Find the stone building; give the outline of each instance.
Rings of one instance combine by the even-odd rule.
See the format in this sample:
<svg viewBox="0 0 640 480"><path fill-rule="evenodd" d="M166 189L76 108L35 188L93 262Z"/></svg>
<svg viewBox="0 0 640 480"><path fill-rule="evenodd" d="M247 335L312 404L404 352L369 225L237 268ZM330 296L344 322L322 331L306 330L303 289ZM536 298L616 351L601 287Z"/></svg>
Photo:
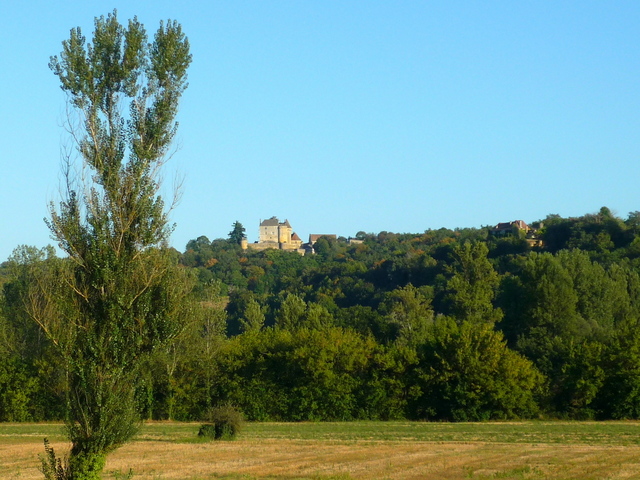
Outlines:
<svg viewBox="0 0 640 480"><path fill-rule="evenodd" d="M516 221L500 223L490 230L491 234L495 236L509 236L521 231L526 233L531 229L524 221L520 220L514 220Z"/></svg>
<svg viewBox="0 0 640 480"><path fill-rule="evenodd" d="M245 240L242 244L243 249L265 250L270 248L284 250L297 251L304 254L305 250L301 247L303 243L301 239L293 230L288 220L281 222L274 216L260 222L259 227L259 238L258 242L249 244Z"/></svg>
<svg viewBox="0 0 640 480"><path fill-rule="evenodd" d="M529 246L533 248L536 247L543 247L544 245L543 239L539 235L538 229L533 228L521 220L517 220L510 222L500 223L490 230L491 234L497 237L502 237L516 235L523 235ZM544 227L541 223L540 228Z"/></svg>

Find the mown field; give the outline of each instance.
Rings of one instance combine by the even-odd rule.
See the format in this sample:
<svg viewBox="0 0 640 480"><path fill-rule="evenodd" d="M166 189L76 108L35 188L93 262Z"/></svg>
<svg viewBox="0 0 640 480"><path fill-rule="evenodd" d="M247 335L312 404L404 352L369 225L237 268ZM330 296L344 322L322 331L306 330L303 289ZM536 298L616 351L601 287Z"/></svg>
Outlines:
<svg viewBox="0 0 640 480"><path fill-rule="evenodd" d="M249 423L236 441L203 443L197 440L198 423L146 423L134 441L110 455L105 470L105 479L122 479L131 467L135 479L146 480L176 479L193 480L217 479L491 479L640 479L640 422L530 422L484 423L359 422L347 423ZM0 424L0 479L40 479L38 455L43 452L42 439L47 436L56 450L62 452L67 448L60 424Z"/></svg>

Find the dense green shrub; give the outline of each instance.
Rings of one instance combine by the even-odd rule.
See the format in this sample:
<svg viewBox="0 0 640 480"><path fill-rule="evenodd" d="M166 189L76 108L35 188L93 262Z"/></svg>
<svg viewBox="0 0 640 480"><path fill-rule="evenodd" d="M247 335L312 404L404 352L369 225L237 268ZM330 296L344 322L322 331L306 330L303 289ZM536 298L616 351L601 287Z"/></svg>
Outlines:
<svg viewBox="0 0 640 480"><path fill-rule="evenodd" d="M200 437L217 440L231 440L235 438L242 428L244 422L244 418L242 414L239 410L232 406L230 405L213 408L209 412L207 422L200 427L198 435Z"/></svg>

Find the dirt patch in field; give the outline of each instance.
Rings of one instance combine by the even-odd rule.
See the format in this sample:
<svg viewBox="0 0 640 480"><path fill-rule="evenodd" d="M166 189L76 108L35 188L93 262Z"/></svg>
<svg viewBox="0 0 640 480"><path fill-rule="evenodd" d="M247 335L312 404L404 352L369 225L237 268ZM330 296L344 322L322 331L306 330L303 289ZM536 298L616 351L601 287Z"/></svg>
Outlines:
<svg viewBox="0 0 640 480"><path fill-rule="evenodd" d="M240 478L317 479L325 478L358 479L443 480L468 478L481 480L498 478L509 479L640 479L640 446L575 446L478 443L380 442L359 441L349 442L274 440L259 441L233 441L196 444L161 442L136 442L129 444L110 455L105 470L107 479L114 478L114 472L125 472L132 468L135 475L134 480ZM38 469L37 455L43 451L42 446L25 444L0 447L0 479L42 479ZM63 452L66 444L53 444L54 448Z"/></svg>

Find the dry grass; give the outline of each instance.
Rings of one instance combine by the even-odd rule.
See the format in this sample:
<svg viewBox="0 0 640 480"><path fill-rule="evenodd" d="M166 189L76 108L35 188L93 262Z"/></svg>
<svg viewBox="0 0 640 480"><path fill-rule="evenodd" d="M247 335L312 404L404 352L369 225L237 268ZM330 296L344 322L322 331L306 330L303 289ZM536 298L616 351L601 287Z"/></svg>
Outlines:
<svg viewBox="0 0 640 480"><path fill-rule="evenodd" d="M125 446L108 457L105 479L116 479L118 472L134 471L134 480L161 480L180 479L199 480L219 478L238 479L440 479L640 479L640 445L531 443L510 443L479 441L460 442L416 441L256 438L249 437L229 442L193 443L142 438ZM37 456L43 451L41 443L35 443L32 438L0 443L0 479L40 479ZM58 452L64 450L65 443L51 442Z"/></svg>
<svg viewBox="0 0 640 480"><path fill-rule="evenodd" d="M347 444L330 442L277 440L256 442L231 442L193 445L158 443L151 445L133 444L124 448L110 459L107 469L124 469L133 464L138 479L155 479L213 478L219 476L245 475L251 478L316 478L331 477L361 479L433 479L490 478L587 479L640 478L640 447L606 447L469 443L423 443L373 442L359 441Z"/></svg>

